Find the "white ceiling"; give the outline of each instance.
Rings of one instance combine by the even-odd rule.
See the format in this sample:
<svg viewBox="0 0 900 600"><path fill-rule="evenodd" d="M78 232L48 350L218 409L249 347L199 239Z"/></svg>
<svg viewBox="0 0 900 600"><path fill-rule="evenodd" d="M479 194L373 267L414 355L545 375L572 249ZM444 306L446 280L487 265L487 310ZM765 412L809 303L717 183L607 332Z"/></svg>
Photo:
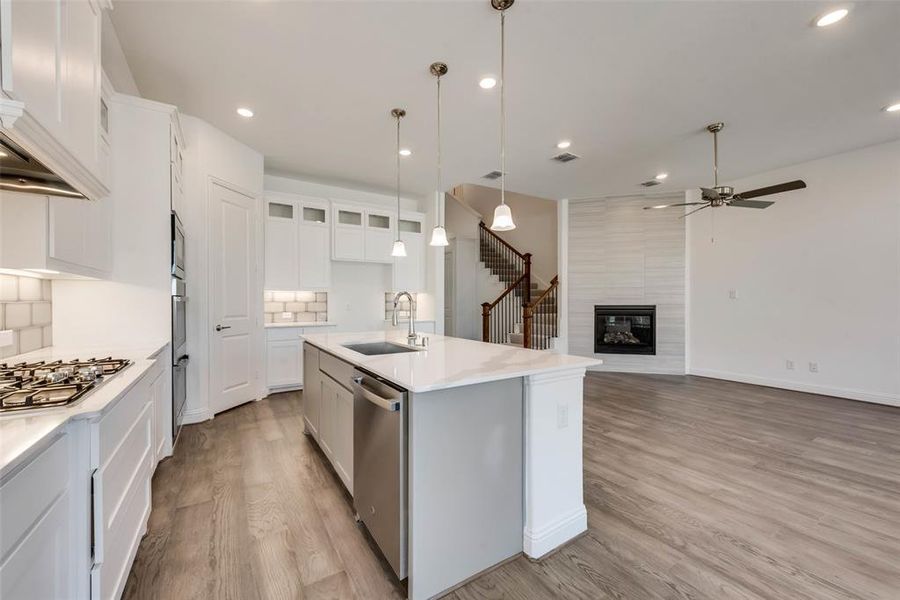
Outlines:
<svg viewBox="0 0 900 600"><path fill-rule="evenodd" d="M728 123L720 141L720 175L727 180L900 137L900 113L887 114L879 109L900 99L900 2L856 2L846 20L824 30L810 25L814 17L834 5L827 2L568 2L519 0L507 14L508 189L549 198L636 192L638 183L664 170L672 174L660 191L711 184L711 141L703 126L718 119ZM482 75L499 71L499 19L486 0L430 2L290 2L152 2L119 0L111 16L139 88L145 97L178 105L185 112L203 118L265 154L266 170L387 191L394 187L394 123L388 112L395 105L408 109L401 139L414 153L403 161L403 193L424 193L435 187L435 86L427 66L437 59L449 64L443 83L445 188L464 182L486 184L481 175L498 168L498 88L486 92L476 85ZM568 137L581 160L563 165L549 160L557 141ZM250 106L257 114L249 121L234 114L237 106Z"/></svg>

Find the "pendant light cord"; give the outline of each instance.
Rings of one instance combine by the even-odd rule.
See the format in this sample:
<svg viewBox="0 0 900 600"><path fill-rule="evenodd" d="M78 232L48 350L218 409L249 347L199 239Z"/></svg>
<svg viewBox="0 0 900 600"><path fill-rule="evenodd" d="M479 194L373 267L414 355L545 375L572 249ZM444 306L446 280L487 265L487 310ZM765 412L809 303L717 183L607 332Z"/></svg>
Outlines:
<svg viewBox="0 0 900 600"><path fill-rule="evenodd" d="M399 228L400 216L400 143L400 124L401 116L397 115L396 149L396 179L397 201L397 218L396 229L398 242L400 239L400 232Z"/></svg>
<svg viewBox="0 0 900 600"><path fill-rule="evenodd" d="M504 91L505 69L505 10L500 10L501 36L501 53L500 86L500 156L501 177L500 179L501 187L501 204L505 204L505 145L506 140L505 125L505 102Z"/></svg>
<svg viewBox="0 0 900 600"><path fill-rule="evenodd" d="M442 178L442 164L441 160L442 156L441 151L442 147L441 138L441 77L439 74L437 77L437 189L438 193L436 210L437 210L436 220L439 226L443 226L442 224L443 220L442 216L441 203L443 197Z"/></svg>
<svg viewBox="0 0 900 600"><path fill-rule="evenodd" d="M713 132L714 138L714 187L717 188L718 186L718 155L717 132L715 131Z"/></svg>

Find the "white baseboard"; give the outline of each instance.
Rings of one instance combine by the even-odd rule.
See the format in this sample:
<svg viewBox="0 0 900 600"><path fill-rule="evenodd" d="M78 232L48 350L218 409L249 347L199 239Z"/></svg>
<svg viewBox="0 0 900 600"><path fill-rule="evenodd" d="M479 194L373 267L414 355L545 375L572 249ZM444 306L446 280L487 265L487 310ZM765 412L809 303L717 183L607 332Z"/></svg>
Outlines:
<svg viewBox="0 0 900 600"><path fill-rule="evenodd" d="M212 413L207 409L200 409L198 410L185 410L183 417L183 424L193 424L202 422L213 418Z"/></svg>
<svg viewBox="0 0 900 600"><path fill-rule="evenodd" d="M587 516L585 508L583 504L579 508L536 530L524 529L524 551L527 556L537 559L549 553L587 530Z"/></svg>
<svg viewBox="0 0 900 600"><path fill-rule="evenodd" d="M686 375L685 369L648 368L628 367L604 364L603 365L588 367L587 371L600 372L615 372L626 373L649 374L676 375ZM594 355L595 358L602 358L602 355Z"/></svg>
<svg viewBox="0 0 900 600"><path fill-rule="evenodd" d="M751 384L835 397L893 406L900 406L900 395L820 385L744 374L710 369L691 368L688 374L706 377L734 381Z"/></svg>

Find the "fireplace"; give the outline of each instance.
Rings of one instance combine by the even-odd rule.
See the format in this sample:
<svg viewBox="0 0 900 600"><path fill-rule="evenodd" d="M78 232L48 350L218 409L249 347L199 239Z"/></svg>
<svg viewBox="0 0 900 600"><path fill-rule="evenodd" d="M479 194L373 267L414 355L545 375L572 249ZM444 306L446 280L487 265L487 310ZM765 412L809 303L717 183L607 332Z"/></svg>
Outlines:
<svg viewBox="0 0 900 600"><path fill-rule="evenodd" d="M656 305L595 305L594 331L594 353L603 354L633 354L656 355L655 338L656 325L655 321Z"/></svg>

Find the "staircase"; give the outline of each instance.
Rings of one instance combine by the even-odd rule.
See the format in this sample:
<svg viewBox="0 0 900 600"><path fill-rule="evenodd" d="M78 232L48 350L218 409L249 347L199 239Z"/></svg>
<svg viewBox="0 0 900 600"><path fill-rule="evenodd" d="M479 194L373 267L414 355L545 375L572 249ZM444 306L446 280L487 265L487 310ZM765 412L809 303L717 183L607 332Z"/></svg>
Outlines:
<svg viewBox="0 0 900 600"><path fill-rule="evenodd" d="M498 281L505 290L492 302L482 303L483 341L537 349L553 348L558 332L558 277L554 277L549 286L543 290L533 279L531 273L531 253L521 253L480 223L480 259L484 266Z"/></svg>

